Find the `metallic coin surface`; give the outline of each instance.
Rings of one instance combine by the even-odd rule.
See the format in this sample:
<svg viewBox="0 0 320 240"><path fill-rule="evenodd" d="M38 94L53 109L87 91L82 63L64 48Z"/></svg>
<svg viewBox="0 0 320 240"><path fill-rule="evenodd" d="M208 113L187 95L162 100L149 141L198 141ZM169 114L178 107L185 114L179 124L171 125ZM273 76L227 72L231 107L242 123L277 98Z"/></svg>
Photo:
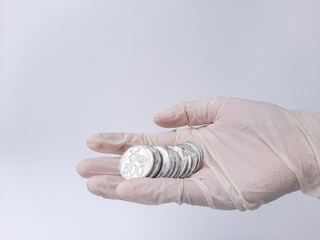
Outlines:
<svg viewBox="0 0 320 240"><path fill-rule="evenodd" d="M189 176L191 172L192 168L191 170L192 166L192 157L190 153L191 152L186 151L188 150L183 149L183 153L185 157L187 160L187 168L185 172L182 176L182 178L185 178Z"/></svg>
<svg viewBox="0 0 320 240"><path fill-rule="evenodd" d="M160 170L162 166L162 157L159 151L159 150L154 147L151 147L150 145L150 150L153 151L154 157L155 159L153 168L151 172L148 177L156 177Z"/></svg>
<svg viewBox="0 0 320 240"><path fill-rule="evenodd" d="M179 156L181 161L181 168L178 175L178 178L183 178L184 175L185 177L186 171L187 173L189 161L188 156L185 155L183 149L177 145L172 145L174 146L167 146L169 147L175 151Z"/></svg>
<svg viewBox="0 0 320 240"><path fill-rule="evenodd" d="M160 178L165 177L170 173L172 166L172 159L170 159L169 154L166 148L162 146L153 146L160 152L162 159L162 166L157 176L158 177Z"/></svg>
<svg viewBox="0 0 320 240"><path fill-rule="evenodd" d="M175 152L171 149L165 146L163 147L167 150L171 165L170 170L166 176L167 178L171 178L175 173L176 169L176 163L177 165L176 159L174 153Z"/></svg>
<svg viewBox="0 0 320 240"><path fill-rule="evenodd" d="M173 158L175 162L175 164L171 175L169 176L176 179L180 171L181 165L181 161L179 156L177 152L176 152L172 149L168 147L167 148L168 152L170 152L171 153Z"/></svg>
<svg viewBox="0 0 320 240"><path fill-rule="evenodd" d="M147 146L143 145L135 145L126 150L120 159L120 163L119 167L120 173L124 179L130 179L135 178L144 177L148 176L151 172L153 168L155 160L154 154L152 150Z"/></svg>
<svg viewBox="0 0 320 240"><path fill-rule="evenodd" d="M186 143L184 143L177 145L180 146L184 151L185 155L191 156L189 158L189 159L191 162L189 166L188 173L186 173L185 177L187 177L194 173L195 170L197 166L199 161L200 161L200 157L197 153L197 151L194 146L190 145Z"/></svg>
<svg viewBox="0 0 320 240"><path fill-rule="evenodd" d="M184 178L189 177L194 173L199 170L203 162L203 152L200 146L190 141L189 141L170 146L158 146L136 145L129 148L120 158L119 170L123 178L127 179L143 177L162 178Z"/></svg>
<svg viewBox="0 0 320 240"><path fill-rule="evenodd" d="M204 158L203 152L200 146L192 142L188 142L190 141L186 142L185 143L185 144L189 144L189 145L194 147L198 155L198 163L194 171L194 172L198 171L201 166L203 162L203 158Z"/></svg>

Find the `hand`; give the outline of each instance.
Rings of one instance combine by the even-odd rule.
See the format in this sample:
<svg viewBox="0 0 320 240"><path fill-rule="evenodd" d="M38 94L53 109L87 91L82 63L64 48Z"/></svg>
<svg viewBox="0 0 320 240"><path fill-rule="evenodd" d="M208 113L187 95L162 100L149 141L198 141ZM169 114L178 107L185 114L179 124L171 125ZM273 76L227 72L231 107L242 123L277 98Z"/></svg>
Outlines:
<svg viewBox="0 0 320 240"><path fill-rule="evenodd" d="M80 175L89 179L87 185L89 191L104 198L117 199L152 205L173 202L180 204L184 203L226 210L237 209L241 211L248 209L253 210L288 193L301 189L304 193L320 198L320 173L319 169L320 157L320 113L288 110L274 104L235 98L218 97L214 99L199 100L181 103L158 114L154 118L155 124L167 128L174 128L189 125L189 128L153 134L131 133L108 133L96 134L89 138L87 144L92 150L103 153L121 154L129 147L136 144L159 145L172 145L186 141L196 142L204 151L204 162L200 170L188 178L183 179L161 178L140 178L125 180L119 175L119 157L104 157L82 160L77 168Z"/></svg>

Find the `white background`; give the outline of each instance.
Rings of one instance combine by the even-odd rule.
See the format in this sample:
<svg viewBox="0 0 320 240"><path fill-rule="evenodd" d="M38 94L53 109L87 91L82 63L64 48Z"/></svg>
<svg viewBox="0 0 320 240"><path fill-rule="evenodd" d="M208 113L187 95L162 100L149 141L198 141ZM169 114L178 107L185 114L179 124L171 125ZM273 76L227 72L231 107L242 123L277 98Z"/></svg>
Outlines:
<svg viewBox="0 0 320 240"><path fill-rule="evenodd" d="M298 192L287 195L254 211L247 212L214 210L202 207L172 204L157 206L148 206L106 199L92 195L86 190L86 181L76 174L76 164L83 159L102 155L91 151L86 146L86 140L92 133L121 131L136 132L149 132L162 131L152 121L154 114L181 101L220 96L238 97L275 103L290 109L320 111L320 1L248 1L160 0L156 1L130 0L56 0L0 0L0 189L0 240L103 239L306 239L320 239L320 201Z"/></svg>

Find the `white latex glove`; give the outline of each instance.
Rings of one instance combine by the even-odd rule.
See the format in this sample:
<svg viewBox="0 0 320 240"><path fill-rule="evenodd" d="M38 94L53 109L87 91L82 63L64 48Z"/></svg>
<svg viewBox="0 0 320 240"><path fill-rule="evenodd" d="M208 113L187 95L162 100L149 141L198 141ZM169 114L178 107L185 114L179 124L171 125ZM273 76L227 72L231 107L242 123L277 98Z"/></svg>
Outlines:
<svg viewBox="0 0 320 240"><path fill-rule="evenodd" d="M87 144L92 150L104 153L121 154L129 147L136 144L159 145L171 145L186 141L193 141L202 147L204 154L204 163L200 170L189 178L183 179L161 178L141 178L125 180L119 175L119 157L103 157L84 160L79 164L77 169L80 175L89 179L87 185L89 191L105 198L118 199L152 205L172 202L206 206L216 209L223 209L227 210L236 209L243 211L248 209L253 210L288 193L299 190L313 197L320 198L320 112L314 113L299 111L288 110L273 104L236 98L218 97L217 98L181 103L158 114L154 118L155 123L162 127L169 128L174 128L182 126L200 126L153 134L131 133L108 133L96 134L89 138Z"/></svg>

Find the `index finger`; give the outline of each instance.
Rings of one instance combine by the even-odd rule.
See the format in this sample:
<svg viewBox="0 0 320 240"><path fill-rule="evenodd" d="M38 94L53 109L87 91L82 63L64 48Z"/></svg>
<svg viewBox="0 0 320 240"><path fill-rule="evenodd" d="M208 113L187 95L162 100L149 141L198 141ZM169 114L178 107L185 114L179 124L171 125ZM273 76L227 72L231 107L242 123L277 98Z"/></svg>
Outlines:
<svg viewBox="0 0 320 240"><path fill-rule="evenodd" d="M125 150L134 145L142 144L149 145L174 145L176 141L176 131L170 132L163 132L151 134L139 133L101 133L93 135L87 140L88 147L95 151L103 153L118 154L122 154Z"/></svg>

